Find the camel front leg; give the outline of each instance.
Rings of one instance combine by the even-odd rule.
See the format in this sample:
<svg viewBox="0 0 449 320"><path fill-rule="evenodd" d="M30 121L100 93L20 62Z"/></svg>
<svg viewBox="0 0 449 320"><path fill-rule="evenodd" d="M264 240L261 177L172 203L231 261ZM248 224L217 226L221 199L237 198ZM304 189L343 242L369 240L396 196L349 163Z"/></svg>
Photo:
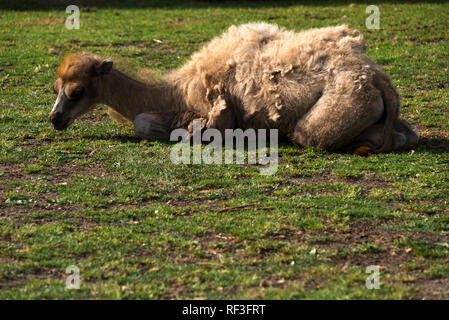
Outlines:
<svg viewBox="0 0 449 320"><path fill-rule="evenodd" d="M224 137L225 129L235 129L235 116L231 109L228 105L223 97L219 95L215 100L212 108L209 113L208 118L206 125L206 128L213 128L219 130Z"/></svg>
<svg viewBox="0 0 449 320"><path fill-rule="evenodd" d="M153 113L142 113L137 116L134 120L134 131L137 136L143 139L150 140L164 139L168 139L170 135L169 128L169 122L163 114Z"/></svg>
<svg viewBox="0 0 449 320"><path fill-rule="evenodd" d="M172 128L182 128L187 130L191 138L193 135L193 126L194 122L198 123L198 127L201 132L208 129L218 129L223 137L226 129L235 129L235 117L232 111L228 106L224 98L220 96L215 99L212 107L207 116L201 115L192 111L188 110L176 114L172 123Z"/></svg>

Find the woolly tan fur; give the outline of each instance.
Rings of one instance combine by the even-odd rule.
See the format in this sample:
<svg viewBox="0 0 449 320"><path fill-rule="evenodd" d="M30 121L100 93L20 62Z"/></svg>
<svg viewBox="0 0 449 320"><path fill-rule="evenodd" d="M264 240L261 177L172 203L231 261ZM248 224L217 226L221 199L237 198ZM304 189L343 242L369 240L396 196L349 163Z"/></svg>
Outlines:
<svg viewBox="0 0 449 320"><path fill-rule="evenodd" d="M203 127L216 129L253 128L278 129L281 135L302 146L319 146L330 150L345 147L364 147L372 152L383 152L402 147L410 147L418 142L418 137L406 122L398 119L400 99L389 78L379 65L365 55L365 42L360 34L344 25L296 32L286 30L275 25L263 23L253 23L229 28L224 34L212 40L198 52L182 67L157 80L137 81L112 67L112 62L83 53L68 56L59 67L55 88L58 93L58 100L50 116L56 128L59 121L69 125L76 116L88 110L95 104L105 104L114 110L109 113L113 119L123 122L125 118L134 123L136 135L148 139L167 138L171 130L180 127L188 128L193 119L202 119ZM79 98L82 103L70 98L70 87L84 87L84 95L89 97L88 102L84 96ZM62 101L67 98L76 112L69 112Z"/></svg>

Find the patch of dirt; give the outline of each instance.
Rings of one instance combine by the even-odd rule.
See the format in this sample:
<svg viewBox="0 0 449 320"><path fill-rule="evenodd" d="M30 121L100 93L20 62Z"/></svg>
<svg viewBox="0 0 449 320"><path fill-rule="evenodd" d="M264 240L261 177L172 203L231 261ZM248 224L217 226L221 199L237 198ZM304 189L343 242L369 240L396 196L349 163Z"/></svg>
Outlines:
<svg viewBox="0 0 449 320"><path fill-rule="evenodd" d="M420 138L419 145L424 147L426 150L440 152L449 152L449 131L437 130L426 128L422 126L418 125L414 125L414 129L415 128Z"/></svg>
<svg viewBox="0 0 449 320"><path fill-rule="evenodd" d="M441 42L448 41L448 39L440 37L437 38L424 40L420 39L415 40L414 38L411 38L412 41L414 46L430 45L434 45L437 44Z"/></svg>
<svg viewBox="0 0 449 320"><path fill-rule="evenodd" d="M414 282L414 286L416 290L416 298L425 300L430 299L443 299L447 300L449 297L449 279L444 278L442 279L426 279L418 280Z"/></svg>
<svg viewBox="0 0 449 320"><path fill-rule="evenodd" d="M51 202L58 199L58 194L53 192L49 192L33 194L31 192L23 190L21 186L15 186L7 185L6 182L11 182L16 181L26 183L31 183L42 182L51 186L68 184L77 176L93 176L102 177L119 175L119 173L113 172L107 172L100 166L91 167L87 166L77 166L72 164L68 164L49 171L45 171L36 173L26 174L22 165L8 165L0 164L0 171L2 174L0 177L0 221L12 221L21 222L24 218L29 219L28 213L51 212L57 212L62 214L66 212L75 212L79 210L79 206L75 204L71 205L65 205ZM6 192L14 192L14 191L29 198L31 202L23 205L5 203L7 199ZM34 222L40 224L46 222L39 219Z"/></svg>
<svg viewBox="0 0 449 320"><path fill-rule="evenodd" d="M58 24L64 24L66 20L65 18L52 18L40 19L34 18L33 19L22 21L18 21L13 23L23 26L26 25L39 25Z"/></svg>
<svg viewBox="0 0 449 320"><path fill-rule="evenodd" d="M10 277L6 277L0 280L0 290L8 290L18 288L20 288L23 283L29 279L32 280L47 280L51 279L56 280L61 280L61 285L65 284L64 282L67 276L62 270L42 268L38 268L38 269L29 274L25 275Z"/></svg>
<svg viewBox="0 0 449 320"><path fill-rule="evenodd" d="M48 172L44 167L42 172L26 174L23 165L16 164L8 165L0 164L0 172L4 173L0 177L0 186L4 186L4 182L11 181L35 182L36 178L56 184L59 183L69 182L72 177L80 175L105 177L106 176L115 176L120 174L118 173L108 172L99 166L82 166L71 164L62 165L56 168L52 168Z"/></svg>
<svg viewBox="0 0 449 320"><path fill-rule="evenodd" d="M449 235L433 235L414 232L396 233L386 230L391 223L373 222L361 219L351 224L348 232L337 232L328 230L316 233L320 236L324 236L327 234L332 237L332 241L316 243L317 250L336 250L337 254L330 258L330 262L345 269L351 266L366 267L370 265L374 265L378 266L380 270L393 274L402 274L411 276L412 280L403 282L403 284L415 286L416 299L431 298L442 298L439 295L431 294L431 290L438 292L447 292L449 283L426 279L422 272L416 271L405 271L404 264L412 261L417 257L410 248L397 246L397 242L404 238L411 240L422 240L432 242L436 242L449 241ZM355 253L345 254L343 249L351 249L359 247L361 245L375 245L376 249L362 253Z"/></svg>
<svg viewBox="0 0 449 320"><path fill-rule="evenodd" d="M324 174L324 175L308 177L294 177L289 180L289 182L293 182L299 184L320 184L338 182L342 183L346 185L354 186L358 186L362 188L367 190L375 188L383 189L384 188L391 188L391 183L383 180L377 179L374 177L365 174L364 176L353 178L341 178L336 176L332 174Z"/></svg>
<svg viewBox="0 0 449 320"><path fill-rule="evenodd" d="M98 9L95 7L82 7L81 10L81 12L96 12Z"/></svg>
<svg viewBox="0 0 449 320"><path fill-rule="evenodd" d="M358 219L357 221L350 224L348 231L343 231L339 232L334 230L328 230L317 232L321 236L332 236L333 240L326 243L321 243L320 245L327 249L340 249L352 247L358 244L369 243L375 244L386 249L385 251L398 249L395 242L406 237L411 240L421 240L434 242L449 241L449 235L440 235L436 236L415 232L408 232L403 234L399 233L393 233L387 230L394 222L382 222L381 220L374 222L363 219ZM389 253L392 257L401 252L394 253L390 251ZM337 257L336 263L343 263L347 260L341 261Z"/></svg>

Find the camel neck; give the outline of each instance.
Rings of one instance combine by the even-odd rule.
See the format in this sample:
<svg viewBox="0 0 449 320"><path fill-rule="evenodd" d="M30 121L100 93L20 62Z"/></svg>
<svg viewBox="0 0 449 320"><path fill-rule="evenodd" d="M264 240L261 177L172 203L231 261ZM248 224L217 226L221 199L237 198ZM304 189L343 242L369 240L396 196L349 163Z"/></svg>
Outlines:
<svg viewBox="0 0 449 320"><path fill-rule="evenodd" d="M145 83L134 79L117 70L113 70L108 74L103 76L102 87L102 102L121 114L132 122L138 114L146 112L166 113L183 111L185 108L185 104L181 96L176 88L167 82L162 81Z"/></svg>

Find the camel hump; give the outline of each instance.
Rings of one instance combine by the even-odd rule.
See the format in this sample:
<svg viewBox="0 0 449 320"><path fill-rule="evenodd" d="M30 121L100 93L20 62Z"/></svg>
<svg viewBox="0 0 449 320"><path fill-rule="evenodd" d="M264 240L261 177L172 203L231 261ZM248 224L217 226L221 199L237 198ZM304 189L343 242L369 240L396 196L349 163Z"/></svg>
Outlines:
<svg viewBox="0 0 449 320"><path fill-rule="evenodd" d="M229 36L233 37L237 36L240 41L249 41L259 43L267 42L271 40L275 40L280 38L282 33L289 32L279 27L278 25L265 23L261 22L262 23L252 23L241 25L238 27L232 27L228 29L228 31L224 36L231 35ZM235 30L232 28L236 28ZM236 32L237 34L233 33Z"/></svg>
<svg viewBox="0 0 449 320"><path fill-rule="evenodd" d="M307 91L307 84L291 80L309 74L308 83L321 81L315 79L319 73L332 58L346 52L351 55L355 52L362 53L365 47L363 39L356 30L352 30L345 25L320 29L311 29L298 32L287 30L274 24L262 23L251 23L238 26L232 26L221 35L213 39L198 52L193 55L191 60L174 74L175 81L184 93L187 104L196 111L204 115L213 105L213 101L224 92L229 92L238 97L254 96L256 111L270 103L277 110L284 107L281 97L286 96L289 103L294 104L290 93ZM291 105L290 109L295 107Z"/></svg>

